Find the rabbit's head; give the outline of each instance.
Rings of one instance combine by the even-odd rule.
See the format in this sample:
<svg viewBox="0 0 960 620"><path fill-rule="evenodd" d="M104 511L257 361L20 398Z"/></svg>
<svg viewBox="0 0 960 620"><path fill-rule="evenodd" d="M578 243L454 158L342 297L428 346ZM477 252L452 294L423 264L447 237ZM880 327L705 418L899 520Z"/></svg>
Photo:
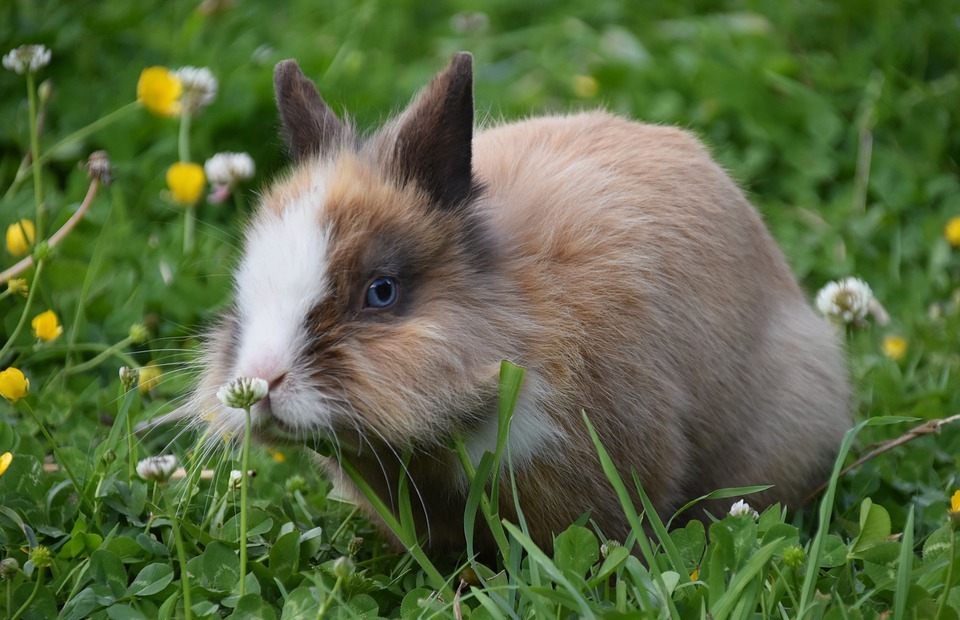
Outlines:
<svg viewBox="0 0 960 620"><path fill-rule="evenodd" d="M471 158L473 115L471 55L461 52L401 114L372 136L362 138L353 127L337 118L293 60L279 63L275 71L275 89L285 138L296 166L264 192L246 233L243 254L235 279L235 302L209 337L205 371L197 396L204 417L225 434L243 429L244 412L223 407L212 397L218 387L236 377L261 377L269 383L269 395L252 409L255 431L268 438L298 440L330 435L349 445L381 441L394 445L436 443L478 422L495 396L499 360L512 356L509 326L516 318L507 305L513 295L499 274L496 245L474 207L484 192L473 177Z"/></svg>

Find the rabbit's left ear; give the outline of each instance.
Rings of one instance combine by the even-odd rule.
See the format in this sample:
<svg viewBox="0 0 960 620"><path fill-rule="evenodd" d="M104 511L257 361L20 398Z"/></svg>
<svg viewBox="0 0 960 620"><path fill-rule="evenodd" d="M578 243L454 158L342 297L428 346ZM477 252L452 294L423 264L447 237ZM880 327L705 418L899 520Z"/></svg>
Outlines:
<svg viewBox="0 0 960 620"><path fill-rule="evenodd" d="M446 69L437 75L401 115L397 120L399 125L394 148L394 165L401 177L401 181L414 181L430 194L435 204L443 208L454 207L466 201L475 191L472 172L472 141L474 121L472 55L466 51L454 55Z"/></svg>
<svg viewBox="0 0 960 620"><path fill-rule="evenodd" d="M309 156L326 152L330 148L338 145L344 139L345 127L321 97L314 83L305 77L295 60L284 60L277 64L274 71L275 96L281 119L283 136L292 157L295 161L300 161Z"/></svg>

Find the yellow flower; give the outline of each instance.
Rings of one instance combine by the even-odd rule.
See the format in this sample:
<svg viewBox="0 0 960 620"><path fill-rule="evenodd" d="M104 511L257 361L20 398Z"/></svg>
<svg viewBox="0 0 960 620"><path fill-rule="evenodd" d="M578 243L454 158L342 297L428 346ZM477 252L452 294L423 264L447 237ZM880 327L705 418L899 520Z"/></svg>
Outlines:
<svg viewBox="0 0 960 620"><path fill-rule="evenodd" d="M883 339L882 349L885 356L894 361L898 361L903 358L908 348L908 344L906 339L897 335L888 335Z"/></svg>
<svg viewBox="0 0 960 620"><path fill-rule="evenodd" d="M203 167L199 164L186 162L178 162L170 166L166 174L166 180L173 201L182 205L193 205L199 200L203 193L205 178Z"/></svg>
<svg viewBox="0 0 960 620"><path fill-rule="evenodd" d="M960 247L960 216L955 216L948 221L944 229L944 236L953 247Z"/></svg>
<svg viewBox="0 0 960 620"><path fill-rule="evenodd" d="M960 489L953 494L951 501L951 507L948 511L952 513L960 514Z"/></svg>
<svg viewBox="0 0 960 620"><path fill-rule="evenodd" d="M286 458L285 454L281 452L274 450L268 450L269 455L273 458L275 462L280 463L285 462Z"/></svg>
<svg viewBox="0 0 960 620"><path fill-rule="evenodd" d="M697 581L699 578L699 568L695 568L691 574L690 575L690 580L693 581Z"/></svg>
<svg viewBox="0 0 960 620"><path fill-rule="evenodd" d="M152 362L139 369L138 388L141 393L145 394L151 391L159 384L161 375L161 370Z"/></svg>
<svg viewBox="0 0 960 620"><path fill-rule="evenodd" d="M13 459L13 455L9 452L5 452L4 454L0 455L0 477L6 471Z"/></svg>
<svg viewBox="0 0 960 620"><path fill-rule="evenodd" d="M3 371L0 371L0 395L14 403L27 394L29 387L29 381L18 368L10 367Z"/></svg>
<svg viewBox="0 0 960 620"><path fill-rule="evenodd" d="M50 341L55 339L62 334L63 330L55 313L51 310L47 310L33 318L31 325L32 325L34 335L39 339L45 341Z"/></svg>
<svg viewBox="0 0 960 620"><path fill-rule="evenodd" d="M137 84L137 99L149 112L162 116L173 116L179 114L181 110L180 98L183 90L181 80L172 72L164 67L155 66L143 70Z"/></svg>
<svg viewBox="0 0 960 620"><path fill-rule="evenodd" d="M35 227L32 221L25 219L21 219L20 221L9 226L6 233L6 243L9 253L16 257L22 256L28 253L35 240Z"/></svg>
<svg viewBox="0 0 960 620"><path fill-rule="evenodd" d="M578 75L573 77L573 91L578 97L585 98L592 98L596 97L599 87L597 80L591 76L585 75Z"/></svg>

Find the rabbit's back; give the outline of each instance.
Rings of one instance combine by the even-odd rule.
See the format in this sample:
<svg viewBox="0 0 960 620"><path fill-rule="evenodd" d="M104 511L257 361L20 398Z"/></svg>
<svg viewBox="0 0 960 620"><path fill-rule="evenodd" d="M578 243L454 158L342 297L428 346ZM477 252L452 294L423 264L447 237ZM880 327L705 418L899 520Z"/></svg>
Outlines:
<svg viewBox="0 0 960 620"><path fill-rule="evenodd" d="M754 208L695 138L678 129L634 123L600 111L569 116L538 118L478 132L475 141L474 169L486 189L481 206L504 252L504 259L532 317L550 337L529 342L522 361L551 387L544 406L570 439L569 449L594 463L593 448L578 426L580 409L585 409L624 474L634 468L661 512L674 510L681 502L724 486L776 484L763 499L798 504L823 476L849 423L849 391L842 355L831 327L812 312L783 257Z"/></svg>

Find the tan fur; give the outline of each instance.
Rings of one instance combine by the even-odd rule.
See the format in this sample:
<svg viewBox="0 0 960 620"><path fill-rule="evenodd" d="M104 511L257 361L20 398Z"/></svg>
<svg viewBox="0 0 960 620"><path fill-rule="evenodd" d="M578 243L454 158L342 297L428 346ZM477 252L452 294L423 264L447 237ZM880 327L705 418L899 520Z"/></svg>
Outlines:
<svg viewBox="0 0 960 620"><path fill-rule="evenodd" d="M481 193L459 184L453 197L466 206L437 207L443 188L427 190L399 157L393 143L430 141L408 125L430 122L448 85L464 79L462 59L456 70L442 74L408 111L363 145L350 148L347 132L324 111L322 129L339 143L308 158L263 197L262 209L279 213L323 181L325 199L316 217L333 231L330 252L331 293L309 315L310 357L302 359L319 390L337 394L334 421L317 433L334 435L343 453L395 508L401 449L415 451L409 467L417 525L434 548L461 548L465 484L448 446L453 436L468 436L495 418L498 365L504 358L528 368L522 415L541 416L564 440L549 441L515 471L520 504L535 542L549 548L553 536L587 511L606 536L623 540L630 530L580 418L585 410L628 485L634 471L663 518L689 500L721 487L764 484L777 485L749 501L758 506L779 500L795 507L825 475L849 421L849 388L842 355L831 328L813 313L756 211L695 138L680 130L634 123L603 112L536 118L474 133L472 173ZM396 255L407 270L409 305L384 314L365 314L358 299L370 277L391 264ZM199 401L227 376L237 329L228 325L215 336ZM504 483L500 504L505 517L517 520L510 487ZM347 492L354 492L333 458L323 466ZM493 549L488 531L477 530L480 550ZM312 144L299 143L299 152L311 153Z"/></svg>

